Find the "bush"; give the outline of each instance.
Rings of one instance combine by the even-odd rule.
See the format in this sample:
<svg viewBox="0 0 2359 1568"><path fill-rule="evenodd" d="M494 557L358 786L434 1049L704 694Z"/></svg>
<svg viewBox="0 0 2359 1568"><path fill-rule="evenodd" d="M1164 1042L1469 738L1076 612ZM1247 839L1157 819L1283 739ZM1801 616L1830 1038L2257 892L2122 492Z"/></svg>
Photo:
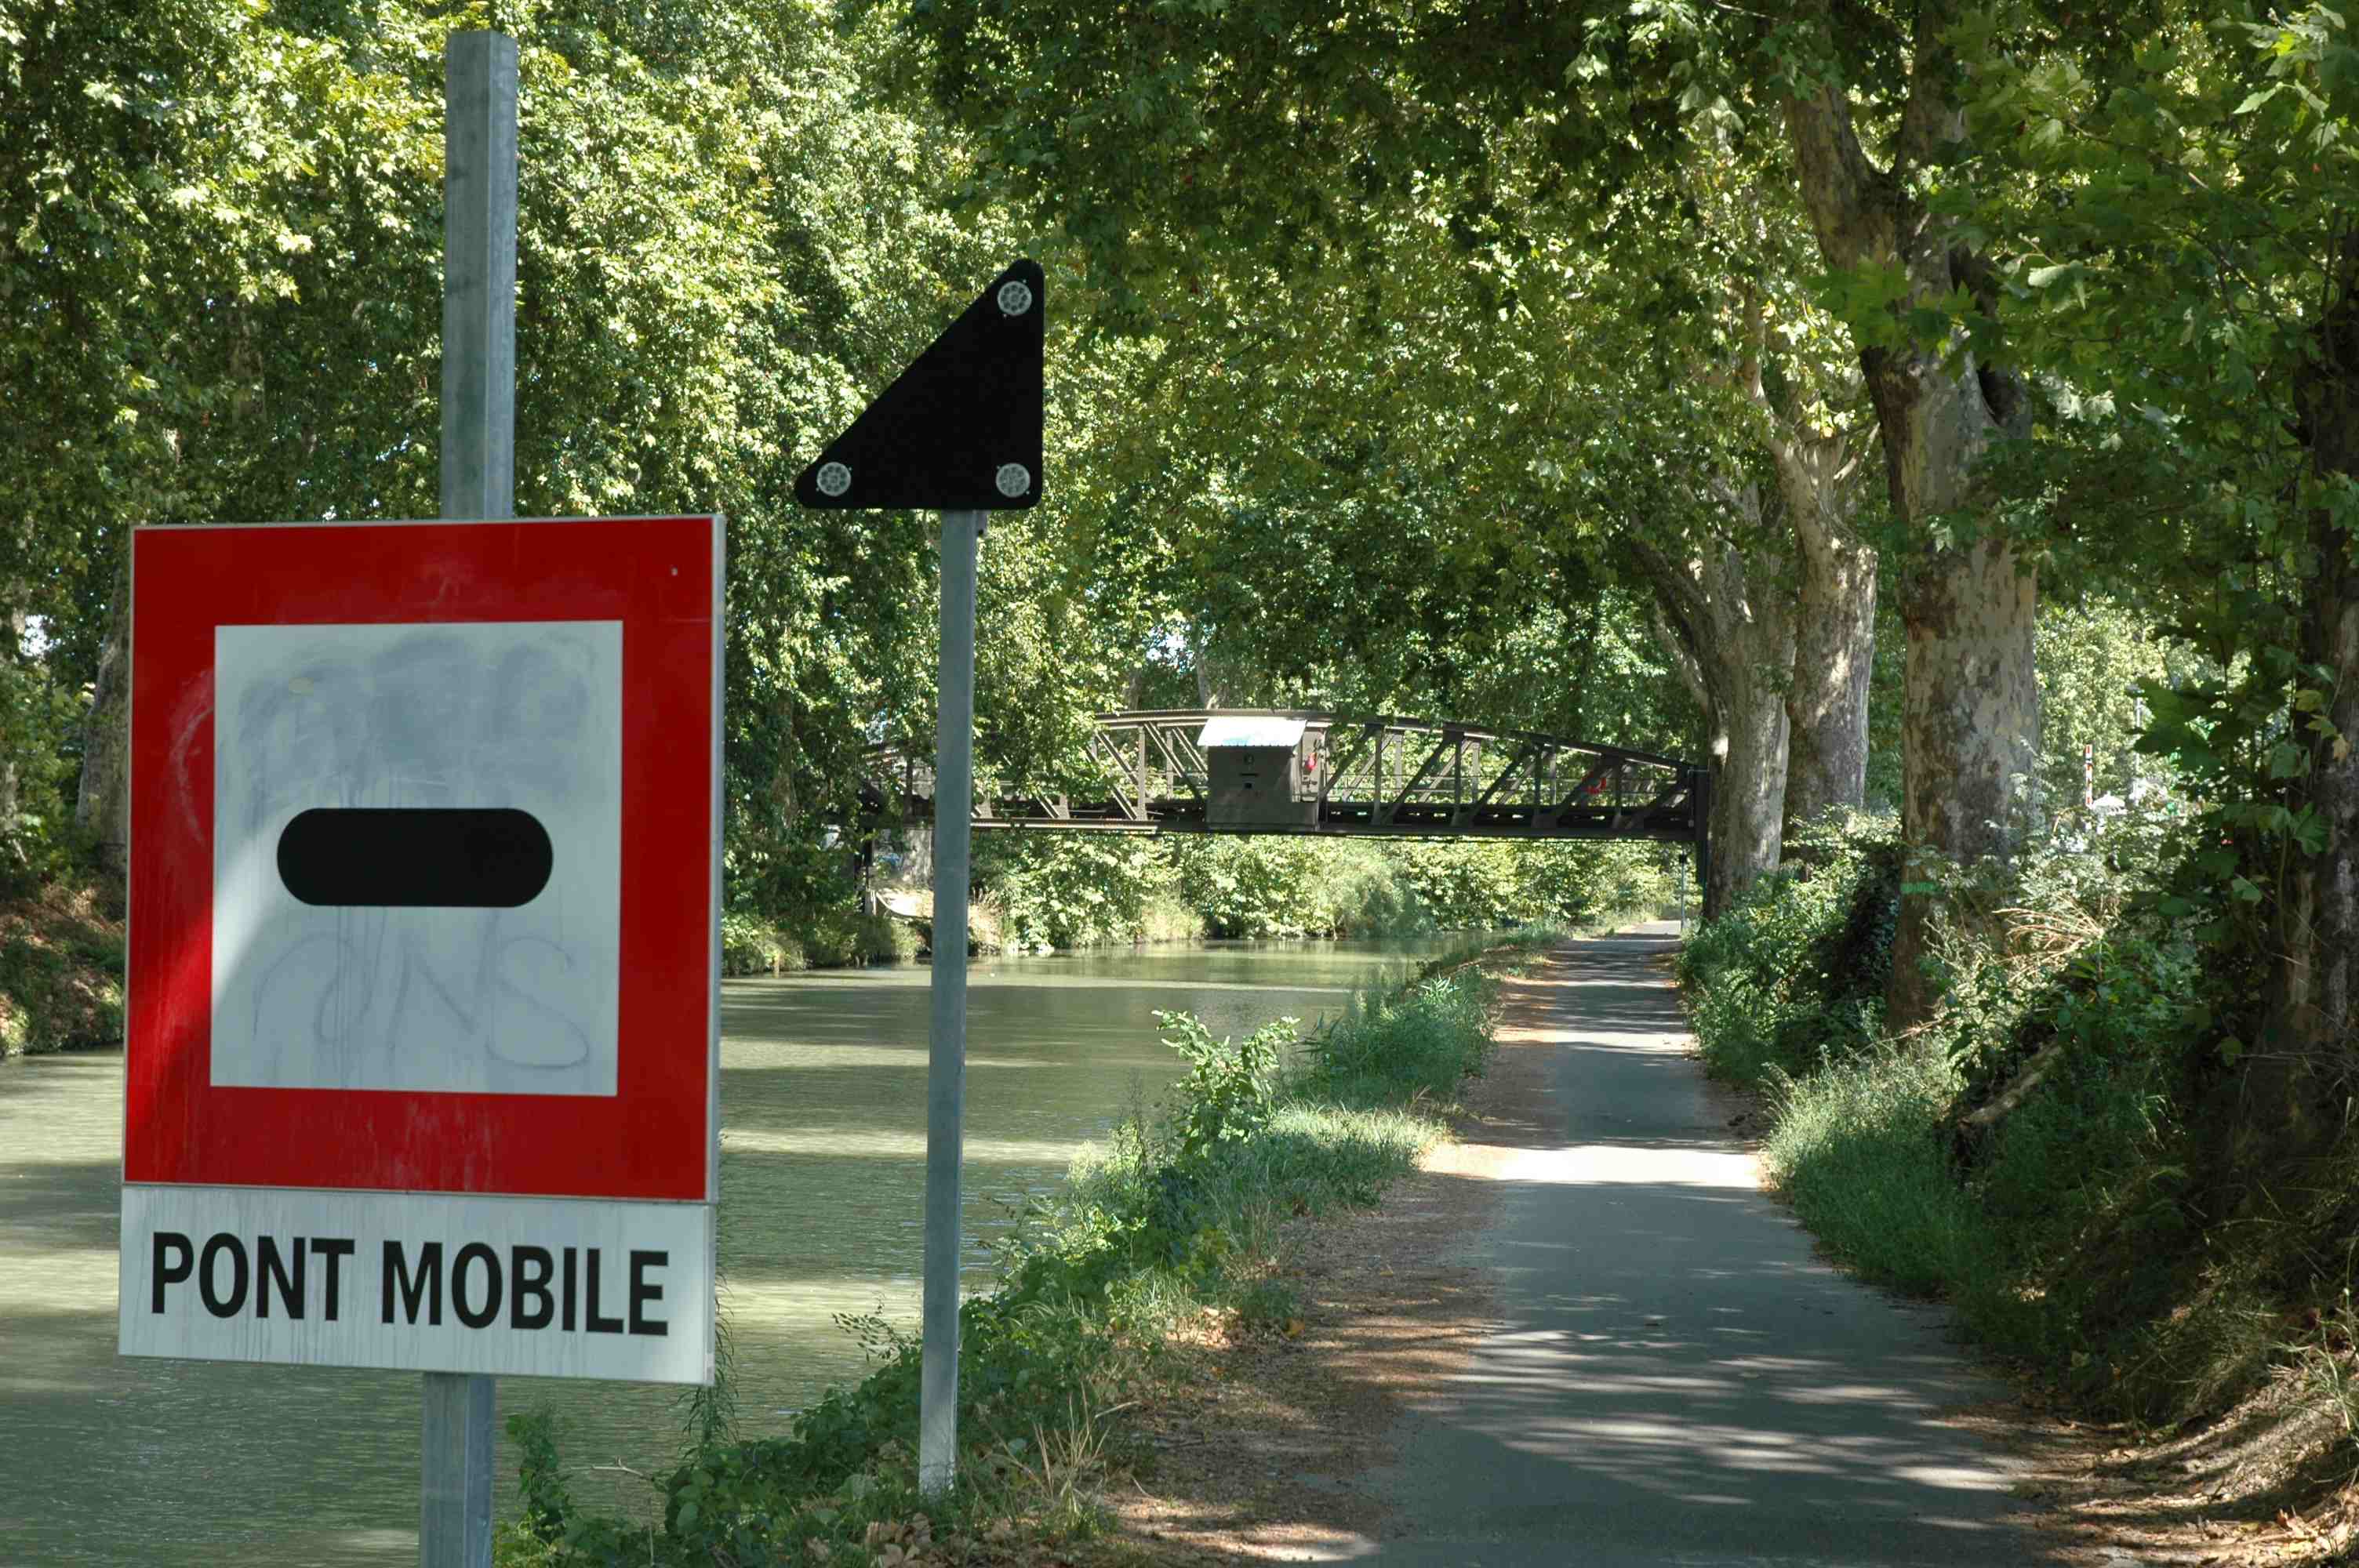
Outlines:
<svg viewBox="0 0 2359 1568"><path fill-rule="evenodd" d="M1162 1040L1190 1063L1190 1070L1177 1087L1179 1103L1171 1115L1182 1163L1211 1159L1215 1144L1253 1137L1268 1120L1280 1061L1298 1038L1296 1018L1282 1018L1260 1028L1237 1044L1226 1037L1215 1043L1199 1019L1186 1012L1158 1011L1153 1014L1159 1027L1169 1032Z"/></svg>
<svg viewBox="0 0 2359 1568"><path fill-rule="evenodd" d="M69 871L76 841L72 822L73 762L69 753L82 723L82 707L77 697L52 678L42 665L17 658L15 650L0 645L0 772L9 776L0 782L0 901L27 897Z"/></svg>
<svg viewBox="0 0 2359 1568"><path fill-rule="evenodd" d="M1760 1087L1773 1072L1795 1078L1862 1052L1877 1037L1897 908L1900 854L1895 818L1855 816L1798 839L1787 866L1758 880L1722 916L1701 929L1681 948L1680 973L1702 1056L1713 1073L1747 1087Z"/></svg>
<svg viewBox="0 0 2359 1568"><path fill-rule="evenodd" d="M1645 844L1483 840L1385 841L1299 838L1175 837L1168 842L1180 895L1201 913L1210 934L1229 938L1302 935L1393 936L1439 930L1485 931L1543 923L1571 925L1661 904L1670 892L1657 847Z"/></svg>
<svg viewBox="0 0 2359 1568"><path fill-rule="evenodd" d="M809 961L800 946L759 918L740 912L724 913L721 920L722 973L728 977L791 972L809 968Z"/></svg>
<svg viewBox="0 0 2359 1568"><path fill-rule="evenodd" d="M37 894L0 907L0 1055L120 1045L124 1038L124 925L103 911L97 891L54 881Z"/></svg>
<svg viewBox="0 0 2359 1568"><path fill-rule="evenodd" d="M2349 1280L2342 1241L2359 1222L2359 1163L2347 1145L2277 1178L2266 1213L2203 1183L2234 1052L2222 1044L2245 1006L2236 973L2215 963L2196 908L2172 892L2202 846L2168 818L2133 816L2074 830L2026 856L2007 881L1949 873L1951 915L1934 935L1944 1011L1905 1041L1881 1037L1875 1003L1888 971L1894 857L1887 838L1852 827L1807 852L1807 869L1768 879L1690 943L1680 965L1699 1038L1714 1070L1767 1089L1773 1124L1762 1151L1770 1179L1832 1252L1872 1278L1951 1302L1968 1329L2111 1414L2167 1421L2211 1411L2252 1386L2287 1349L2271 1332L2291 1301L2331 1301Z"/></svg>
<svg viewBox="0 0 2359 1568"><path fill-rule="evenodd" d="M1003 833L981 836L975 851L976 884L995 907L1001 942L1015 948L1071 948L1137 941L1145 937L1148 901L1171 894L1173 876L1152 839L1125 834L1062 833Z"/></svg>
<svg viewBox="0 0 2359 1568"><path fill-rule="evenodd" d="M745 912L725 913L721 920L723 975L734 976L790 973L815 967L840 967L882 962L908 962L917 956L920 943L910 925L887 916L832 909L788 923L786 930Z"/></svg>

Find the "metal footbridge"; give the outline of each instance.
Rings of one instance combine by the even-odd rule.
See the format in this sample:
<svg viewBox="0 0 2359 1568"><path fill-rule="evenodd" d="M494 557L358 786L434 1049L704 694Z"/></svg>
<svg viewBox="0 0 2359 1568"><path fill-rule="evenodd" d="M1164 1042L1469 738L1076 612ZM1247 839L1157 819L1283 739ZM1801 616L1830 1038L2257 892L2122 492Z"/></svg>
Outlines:
<svg viewBox="0 0 2359 1568"><path fill-rule="evenodd" d="M1536 733L1490 730L1453 722L1293 709L1124 710L1099 715L1088 743L1089 776L1059 794L1022 794L980 778L972 820L977 828L1663 840L1705 846L1710 778L1704 767L1679 759ZM863 806L872 819L931 820L934 787L930 759L887 744L868 751L862 783Z"/></svg>

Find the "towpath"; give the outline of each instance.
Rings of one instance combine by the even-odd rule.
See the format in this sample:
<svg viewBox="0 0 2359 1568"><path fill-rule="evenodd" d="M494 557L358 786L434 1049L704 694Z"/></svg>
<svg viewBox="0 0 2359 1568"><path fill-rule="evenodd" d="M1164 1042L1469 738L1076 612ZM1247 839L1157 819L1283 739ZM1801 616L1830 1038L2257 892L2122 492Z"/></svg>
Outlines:
<svg viewBox="0 0 2359 1568"><path fill-rule="evenodd" d="M2000 1393L1946 1339L1940 1310L1904 1303L1843 1276L1813 1254L1810 1238L1758 1185L1754 1153L1728 1127L1740 1105L1703 1079L1663 960L1676 945L1672 927L1660 924L1569 945L1510 987L1504 1044L1530 1075L1515 1136L1459 1145L1451 1158L1463 1174L1499 1184L1500 1199L1462 1258L1493 1281L1493 1324L1453 1375L1411 1396L1391 1444L1396 1459L1359 1480L1394 1510L1379 1537L1333 1555L1399 1568L1582 1564L1586 1568L1829 1568L2037 1563L2047 1560L2037 1539L2013 1524L2008 1461L1944 1413Z"/></svg>

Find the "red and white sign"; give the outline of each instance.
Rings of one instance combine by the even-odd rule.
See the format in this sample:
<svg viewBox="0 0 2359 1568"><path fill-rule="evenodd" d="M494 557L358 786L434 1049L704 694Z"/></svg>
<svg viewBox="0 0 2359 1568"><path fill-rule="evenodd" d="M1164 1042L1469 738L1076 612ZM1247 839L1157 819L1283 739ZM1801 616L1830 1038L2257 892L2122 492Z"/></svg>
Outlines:
<svg viewBox="0 0 2359 1568"><path fill-rule="evenodd" d="M133 535L132 806L121 1348L141 1354L700 1381L711 1375L712 1205L716 1196L721 525L712 518L152 527Z"/></svg>

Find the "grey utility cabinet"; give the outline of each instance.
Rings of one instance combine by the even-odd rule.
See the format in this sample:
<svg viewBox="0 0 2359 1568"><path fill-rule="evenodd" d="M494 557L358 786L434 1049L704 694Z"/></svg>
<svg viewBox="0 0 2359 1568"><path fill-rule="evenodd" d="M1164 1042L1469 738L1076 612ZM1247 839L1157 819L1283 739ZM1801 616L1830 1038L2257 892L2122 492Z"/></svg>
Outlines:
<svg viewBox="0 0 2359 1568"><path fill-rule="evenodd" d="M1205 826L1215 830L1312 830L1318 823L1317 790L1306 785L1302 743L1306 725L1302 719L1272 716L1226 715L1208 719L1198 737L1209 764Z"/></svg>

